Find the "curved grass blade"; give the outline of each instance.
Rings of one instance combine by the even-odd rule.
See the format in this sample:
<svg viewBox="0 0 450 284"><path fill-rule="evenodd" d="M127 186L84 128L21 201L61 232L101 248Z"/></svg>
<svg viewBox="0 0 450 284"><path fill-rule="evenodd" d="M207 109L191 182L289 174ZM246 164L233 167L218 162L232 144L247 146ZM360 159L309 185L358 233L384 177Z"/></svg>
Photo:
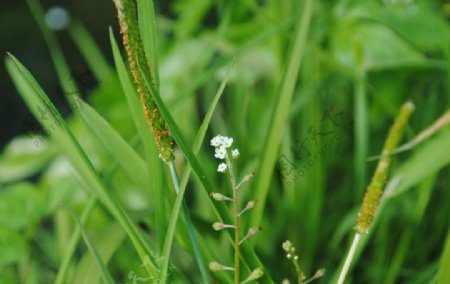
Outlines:
<svg viewBox="0 0 450 284"><path fill-rule="evenodd" d="M115 283L111 275L107 269L102 259L97 251L97 250L86 233L84 229L82 224L73 211L68 207L62 204L61 206L68 212L71 217L76 223L84 240L85 243L93 257L100 271L101 276L104 282L109 284L113 284Z"/></svg>
<svg viewBox="0 0 450 284"><path fill-rule="evenodd" d="M121 136L105 119L86 103L80 99L76 99L81 117L91 129L95 135L100 141L107 151L113 156L130 178L136 181L144 188L149 184L149 180L147 174L145 162Z"/></svg>
<svg viewBox="0 0 450 284"><path fill-rule="evenodd" d="M433 282L436 283L449 283L450 281L450 270L447 268L450 267L450 230L448 234L447 233L447 238L444 250L443 251L440 262L440 266L439 270L437 274L436 281Z"/></svg>
<svg viewBox="0 0 450 284"><path fill-rule="evenodd" d="M151 197L155 202L155 219L157 236L163 236L166 232L167 225L166 218L166 210L165 201L167 197L172 198L172 195L167 193L163 185L163 175L158 156L158 151L154 141L150 138L152 134L147 124L142 106L138 98L138 95L134 88L128 72L113 34L112 29L110 29L110 38L114 60L119 79L131 114L135 125L145 150L147 163L149 165L153 165L152 168L148 167L148 175L151 182L152 190L150 190ZM160 250L162 248L162 240L158 238Z"/></svg>
<svg viewBox="0 0 450 284"><path fill-rule="evenodd" d="M151 250L125 211L113 196L104 184L87 156L55 107L27 69L13 56L10 53L6 60L6 66L8 71L20 94L34 115L45 129L55 140L68 157L84 181L93 191L108 210L123 227L134 246L141 259L149 258L153 261L146 268L151 276L156 276L158 270L153 259ZM50 117L44 117L39 114L38 107L45 109Z"/></svg>
<svg viewBox="0 0 450 284"><path fill-rule="evenodd" d="M66 283L66 279L69 267L71 263L73 254L79 241L80 235L80 226L75 228L75 229L70 240L61 264L56 277L55 284L61 284ZM80 221L82 227L86 222L95 205L96 201L96 197L91 197L87 204L83 210Z"/></svg>
<svg viewBox="0 0 450 284"><path fill-rule="evenodd" d="M261 152L262 154L256 174L255 179L256 197L260 204L251 211L251 224L260 224L262 217L270 185L273 169L275 165L282 133L284 125L289 114L288 110L291 102L298 76L306 44L307 36L313 12L314 1L309 0L304 1L303 12L298 18L297 28L289 56L287 60L288 65L280 86L279 96L277 97L268 128L263 148Z"/></svg>

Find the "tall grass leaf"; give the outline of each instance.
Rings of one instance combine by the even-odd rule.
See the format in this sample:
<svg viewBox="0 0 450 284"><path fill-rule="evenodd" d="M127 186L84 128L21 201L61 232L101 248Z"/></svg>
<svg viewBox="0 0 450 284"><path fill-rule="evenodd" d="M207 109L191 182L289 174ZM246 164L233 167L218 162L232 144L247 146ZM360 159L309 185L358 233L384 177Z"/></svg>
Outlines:
<svg viewBox="0 0 450 284"><path fill-rule="evenodd" d="M150 182L147 175L145 162L134 150L108 122L91 107L80 99L76 99L81 117L91 129L104 147L116 160L131 179L137 181L144 189Z"/></svg>
<svg viewBox="0 0 450 284"><path fill-rule="evenodd" d="M6 67L16 87L29 108L44 128L55 140L61 149L68 157L84 181L94 192L102 203L122 226L131 240L135 248L142 260L147 257L153 261L146 267L150 275L157 276L157 268L152 257L152 252L149 246L144 240L140 233L127 214L104 184L92 164L61 116L42 89L29 72L15 57L10 54L6 59ZM49 117L41 116L38 110L38 107L48 110Z"/></svg>
<svg viewBox="0 0 450 284"><path fill-rule="evenodd" d="M450 266L450 231L449 231L444 249L441 257L439 270L437 274L436 283L437 284L443 284L450 283L450 270L448 269Z"/></svg>
<svg viewBox="0 0 450 284"><path fill-rule="evenodd" d="M355 145L355 156L354 160L355 172L355 202L359 202L363 196L366 184L367 174L367 163L366 161L369 144L368 118L367 109L367 93L365 83L366 77L364 71L360 71L360 74L357 75L354 84L354 111L355 131L354 135Z"/></svg>
<svg viewBox="0 0 450 284"><path fill-rule="evenodd" d="M127 101L130 112L137 130L140 136L142 144L144 145L146 152L150 152L151 145L150 144L152 140L150 138L152 134L145 119L144 111L134 87L122 57L117 43L114 37L112 30L110 28L110 40L112 48L113 56L116 67L117 73L122 86L123 91Z"/></svg>
<svg viewBox="0 0 450 284"><path fill-rule="evenodd" d="M69 33L72 38L92 71L93 75L97 78L98 81L104 81L112 74L112 70L103 53L93 39L82 23L78 21L74 21L69 28Z"/></svg>
<svg viewBox="0 0 450 284"><path fill-rule="evenodd" d="M123 91L127 101L128 107L145 150L147 164L152 166L151 170L147 165L149 178L152 182L151 186L151 198L156 201L155 216L156 230L158 236L162 236L165 234L167 226L165 204L166 197L173 197L168 192L163 185L162 170L158 156L158 151L152 138L152 134L145 118L143 108L135 90L115 39L112 31L110 28L110 40L115 64L119 79L121 83ZM162 240L158 239L160 245L160 249L162 249Z"/></svg>
<svg viewBox="0 0 450 284"><path fill-rule="evenodd" d="M99 234L97 233L92 241L102 259L106 264L114 258L126 242L126 234L118 223L112 223ZM78 263L74 272L70 278L72 284L86 284L99 283L101 279L101 276L98 269L96 269L95 261L88 252L85 252ZM116 281L116 283L125 283L127 282ZM114 279L119 280L116 274ZM122 277L126 277L129 275L125 275ZM141 273L146 273L142 271Z"/></svg>
<svg viewBox="0 0 450 284"><path fill-rule="evenodd" d="M154 11L154 7L153 0L146 1L137 1L138 13L139 28L146 56L154 77L153 78L157 89L159 89L159 80L158 55L157 40L156 17Z"/></svg>
<svg viewBox="0 0 450 284"><path fill-rule="evenodd" d="M80 227L76 227L73 232L68 245L65 252L59 269L56 277L55 284L61 284L66 283L66 279L70 265L72 262L75 251L80 238ZM85 224L96 203L97 199L92 196L84 208L80 220L82 227Z"/></svg>
<svg viewBox="0 0 450 284"><path fill-rule="evenodd" d="M287 59L287 67L281 83L279 91L268 127L268 131L265 137L262 152L262 156L259 162L259 166L255 178L256 197L259 203L250 213L252 224L260 224L262 217L273 171L276 162L278 151L278 147L280 143L283 129L289 114L288 110L293 96L306 44L307 36L313 12L313 0L308 0L304 2L303 13L298 18L297 29L293 41L289 55Z"/></svg>
<svg viewBox="0 0 450 284"><path fill-rule="evenodd" d="M85 243L94 259L97 266L100 272L100 274L104 282L109 284L113 284L115 283L104 262L103 261L96 248L86 233L82 224L75 214L69 207L63 206L72 218L76 223L84 240Z"/></svg>

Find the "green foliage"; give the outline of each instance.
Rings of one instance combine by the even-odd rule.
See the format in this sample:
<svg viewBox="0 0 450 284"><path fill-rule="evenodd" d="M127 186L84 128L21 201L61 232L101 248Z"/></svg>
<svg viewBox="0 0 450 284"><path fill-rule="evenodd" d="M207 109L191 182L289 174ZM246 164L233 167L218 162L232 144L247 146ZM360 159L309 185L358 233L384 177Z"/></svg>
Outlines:
<svg viewBox="0 0 450 284"><path fill-rule="evenodd" d="M263 226L255 241L242 243L241 253L242 276L259 266L265 270L260 283L280 283L284 278L295 279L296 274L280 246L287 238L295 244L302 272L308 277L323 266L327 273L315 283L335 283L345 256L361 202L363 190L369 182L367 173L373 172L375 164L365 159L378 154L397 110L404 101L411 100L416 106L401 144L412 139L448 110L450 103L450 42L447 6L439 1L301 1L285 0L253 1L137 1L137 36L142 38L142 49L147 56L136 68L150 68L152 73L141 78L174 137L174 169L181 177L178 195L160 158L124 56L113 35L119 25L112 26L110 33L114 67L110 65L108 56L78 21L69 27L69 33L98 83L87 96L75 103L73 94L81 94L67 62L55 36L44 24L44 13L37 0L29 0L28 4L47 42L52 62L65 95L52 101L27 69L13 56L7 55L6 67L19 93L41 126L11 141L0 155L0 283L53 283L58 276L58 283L100 283L106 268L117 283L131 282L133 277L155 279L165 275L167 283L202 283L202 278L194 248L188 236L194 232L206 263L220 259L226 265L233 263L231 234L216 235L209 225L214 222L232 223L228 206L211 201L210 192L226 193L227 180L218 174L207 142L215 133L234 137L241 154L235 165L237 173L246 173L256 169L254 178L242 192L242 201L257 197L258 204L244 227ZM392 156L391 173L370 233L362 239L347 279L348 283L448 283L450 204L449 180L450 138L448 125L412 149ZM59 205L61 201L74 211L98 256L97 263L81 239L79 228ZM226 273L209 273L212 282L229 283L233 280ZM227 67L234 56L236 60L232 71L227 75ZM68 101L72 112L65 111L60 100ZM189 213L192 225L190 229L183 210ZM226 77L228 81L226 89L219 87ZM69 52L74 46L64 46Z"/></svg>

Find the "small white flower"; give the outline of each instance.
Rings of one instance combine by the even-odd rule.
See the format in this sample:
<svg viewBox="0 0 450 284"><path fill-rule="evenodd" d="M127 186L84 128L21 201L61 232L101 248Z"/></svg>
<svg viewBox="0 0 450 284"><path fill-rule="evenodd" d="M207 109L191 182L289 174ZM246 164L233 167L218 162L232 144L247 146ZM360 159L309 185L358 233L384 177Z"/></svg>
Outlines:
<svg viewBox="0 0 450 284"><path fill-rule="evenodd" d="M222 164L219 164L217 171L219 172L223 172L227 169L227 165L224 163L220 163Z"/></svg>
<svg viewBox="0 0 450 284"><path fill-rule="evenodd" d="M210 143L212 146L216 147L220 146L222 138L222 136L220 135L218 135L213 138L212 139Z"/></svg>
<svg viewBox="0 0 450 284"><path fill-rule="evenodd" d="M227 153L225 147L221 146L221 147L215 149L215 157L219 159L223 159L225 158Z"/></svg>
<svg viewBox="0 0 450 284"><path fill-rule="evenodd" d="M222 142L222 146L224 146L226 148L232 147L231 146L233 142L233 138L229 137L222 137L221 142Z"/></svg>
<svg viewBox="0 0 450 284"><path fill-rule="evenodd" d="M231 151L232 157L237 158L240 154L238 149L235 149Z"/></svg>

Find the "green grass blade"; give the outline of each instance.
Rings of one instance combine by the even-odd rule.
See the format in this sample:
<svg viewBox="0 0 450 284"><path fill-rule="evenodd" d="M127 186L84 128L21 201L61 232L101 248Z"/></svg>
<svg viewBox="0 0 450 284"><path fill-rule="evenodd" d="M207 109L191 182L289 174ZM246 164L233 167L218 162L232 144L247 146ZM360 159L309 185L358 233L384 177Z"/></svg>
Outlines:
<svg viewBox="0 0 450 284"><path fill-rule="evenodd" d="M69 268L72 261L72 258L80 238L80 225L74 229L74 231L67 247L62 261L56 277L55 284L61 284L66 283L66 279ZM96 203L96 197L91 197L83 210L80 220L81 227L85 224Z"/></svg>
<svg viewBox="0 0 450 284"><path fill-rule="evenodd" d="M118 46L111 29L110 30L110 39L116 68L129 109L140 138L145 150L147 163L149 165L153 165L152 168L148 167L148 174L149 178L152 182L151 199L156 201L155 215L156 231L158 236L164 236L167 228L165 202L166 197L173 197L167 191L163 185L162 170L158 156L158 152L149 127L145 118L143 108L134 87L125 64L123 60ZM159 238L160 248L162 250L162 242Z"/></svg>
<svg viewBox="0 0 450 284"><path fill-rule="evenodd" d="M99 199L121 225L127 233L142 260L144 260L146 256L151 258L152 254L151 250L127 214L110 192L104 184L90 161L74 136L59 113L49 99L45 93L25 67L13 56L9 54L9 58L6 58L6 66L8 71L20 94L36 118L46 130L54 138L56 142L69 158L76 169L87 185L92 189ZM154 259L152 263L146 267L150 275L157 276L157 270ZM38 110L38 106L48 111L49 118L42 116Z"/></svg>
<svg viewBox="0 0 450 284"><path fill-rule="evenodd" d="M101 276L104 282L106 283L113 284L115 283L105 264L97 251L97 250L86 233L84 229L82 224L73 211L68 207L63 205L63 206L72 218L76 223L84 240L85 243L93 257L100 271Z"/></svg>
<svg viewBox="0 0 450 284"><path fill-rule="evenodd" d="M159 89L159 78L158 57L156 19L155 15L154 10L153 0L146 1L137 1L137 8L138 14L139 28L145 53L147 57L148 62L153 73L153 79L157 89Z"/></svg>
<svg viewBox="0 0 450 284"><path fill-rule="evenodd" d="M105 81L109 77L112 72L112 70L105 57L100 49L97 45L94 40L81 22L77 21L72 23L69 29L69 33L72 38L92 71L94 75L100 82Z"/></svg>
<svg viewBox="0 0 450 284"><path fill-rule="evenodd" d="M255 178L256 197L259 203L250 213L252 224L260 224L262 217L273 171L276 161L278 153L278 147L280 143L283 129L289 114L288 110L293 96L306 44L307 36L313 12L314 1L310 0L304 1L303 13L298 18L299 20L293 43L291 47L290 54L287 60L288 64L280 86L279 95L276 100L266 136L258 169Z"/></svg>
<svg viewBox="0 0 450 284"><path fill-rule="evenodd" d="M73 80L72 75L70 69L57 40L54 34L49 30L44 21L44 11L38 0L27 0L28 5L36 21L44 36L46 42L49 49L50 53L62 90L72 109L74 108L74 102L71 95L80 93L74 79Z"/></svg>
<svg viewBox="0 0 450 284"><path fill-rule="evenodd" d="M80 99L76 99L80 114L83 119L93 132L107 151L113 156L130 178L136 181L144 188L149 184L146 168L146 165L144 161L134 150L108 122L91 107Z"/></svg>
<svg viewBox="0 0 450 284"><path fill-rule="evenodd" d="M361 71L362 74L359 74L355 80L354 95L354 109L355 131L355 146L356 150L354 163L355 167L355 194L354 194L356 205L361 200L366 186L367 168L367 164L366 159L369 145L368 132L367 101L367 95L365 83L365 74Z"/></svg>
<svg viewBox="0 0 450 284"><path fill-rule="evenodd" d="M108 264L126 242L126 234L118 223L113 222L110 225L103 229L101 233L97 232L92 232L96 236L91 238L92 241L104 263ZM101 283L101 275L99 271L96 267L95 260L87 250L78 262L73 274L69 277L70 283L83 284ZM118 280L118 275L114 274L115 279ZM116 281L120 283L125 283L123 282Z"/></svg>
<svg viewBox="0 0 450 284"><path fill-rule="evenodd" d="M182 204L187 183L193 169L188 165L186 168L180 183L179 191L173 207L166 236L162 253L163 262L160 269L160 279L164 279L168 266L171 248L176 225ZM233 64L232 64L229 69L214 98L210 105L203 121L196 135L192 149L194 155L197 155L203 142L210 122L215 109L223 93L225 87L228 81Z"/></svg>
<svg viewBox="0 0 450 284"><path fill-rule="evenodd" d="M450 283L450 270L448 269L450 266L450 230L448 234L447 233L447 238L444 250L441 257L439 270L437 274L437 278L435 283L439 284Z"/></svg>

